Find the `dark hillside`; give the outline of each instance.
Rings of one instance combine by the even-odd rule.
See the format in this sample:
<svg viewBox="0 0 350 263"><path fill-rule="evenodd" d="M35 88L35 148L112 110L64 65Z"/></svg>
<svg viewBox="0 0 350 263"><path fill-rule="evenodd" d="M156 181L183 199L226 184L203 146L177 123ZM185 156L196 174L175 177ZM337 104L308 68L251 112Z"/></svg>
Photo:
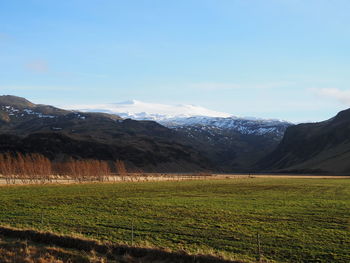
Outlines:
<svg viewBox="0 0 350 263"><path fill-rule="evenodd" d="M268 170L303 172L318 172L344 174L350 173L350 109L338 113L334 118L323 122L303 124L292 126L288 128L283 139L276 150L259 162L258 167Z"/></svg>
<svg viewBox="0 0 350 263"><path fill-rule="evenodd" d="M109 160L121 159L127 162L129 166L139 168L147 171L190 172L202 170L215 169L214 165L178 133L152 121L137 121L129 119L125 120L116 115L101 113L85 113L63 110L50 106L34 104L22 98L11 96L0 96L0 152L10 151L26 153L33 152L40 153L48 157L52 160L62 160L70 157Z"/></svg>

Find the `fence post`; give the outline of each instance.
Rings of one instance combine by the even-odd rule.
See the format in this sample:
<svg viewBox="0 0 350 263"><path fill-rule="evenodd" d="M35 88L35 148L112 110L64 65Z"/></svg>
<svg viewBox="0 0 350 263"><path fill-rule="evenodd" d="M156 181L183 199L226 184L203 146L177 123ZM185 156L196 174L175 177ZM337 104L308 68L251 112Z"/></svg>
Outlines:
<svg viewBox="0 0 350 263"><path fill-rule="evenodd" d="M131 244L133 247L134 239L134 224L132 220L131 236Z"/></svg>
<svg viewBox="0 0 350 263"><path fill-rule="evenodd" d="M41 209L41 227L43 227L43 209Z"/></svg>
<svg viewBox="0 0 350 263"><path fill-rule="evenodd" d="M261 255L262 257L261 248L260 236L258 232L256 237L257 247L257 262L261 262Z"/></svg>

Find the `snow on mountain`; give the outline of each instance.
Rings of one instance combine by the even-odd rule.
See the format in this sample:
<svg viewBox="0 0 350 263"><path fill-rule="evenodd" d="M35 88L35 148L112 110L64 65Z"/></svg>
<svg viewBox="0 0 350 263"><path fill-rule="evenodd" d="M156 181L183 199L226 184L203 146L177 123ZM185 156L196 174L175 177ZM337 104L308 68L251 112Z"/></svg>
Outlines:
<svg viewBox="0 0 350 263"><path fill-rule="evenodd" d="M125 101L126 102L103 104L67 106L63 108L74 110L94 112L101 112L120 115L123 118L129 118L139 120L154 120L167 127L178 130L184 128L193 126L208 130L209 129L231 130L248 135L258 135L273 134L279 137L283 135L286 128L292 124L285 121L275 120L269 120L253 118L240 118L227 113L210 110L203 107L191 105L172 105L148 103L135 100Z"/></svg>
<svg viewBox="0 0 350 263"><path fill-rule="evenodd" d="M66 106L63 108L83 111L98 112L103 112L112 114L116 114L124 118L129 118L139 120L150 120L159 121L172 118L179 117L184 118L196 116L219 117L230 117L231 115L226 113L214 111L207 109L203 107L192 105L183 105L185 104L174 105L158 104L143 102L135 100L130 100L132 101L128 101L117 103L102 104L84 105L80 105Z"/></svg>
<svg viewBox="0 0 350 263"><path fill-rule="evenodd" d="M253 119L249 119L234 117L190 117L188 118L174 118L160 121L161 124L170 128L177 129L181 129L189 127L200 127L205 130L213 129L226 130L231 130L236 131L242 134L249 135L257 135L274 134L279 137L283 135L286 128L292 124L288 122L277 120Z"/></svg>
<svg viewBox="0 0 350 263"><path fill-rule="evenodd" d="M24 117L30 115L34 115L40 118L55 118L55 116L47 114L42 114L44 113L34 111L31 109L18 109L12 106L2 106L1 104L0 109L2 111L8 113L9 116L20 117Z"/></svg>

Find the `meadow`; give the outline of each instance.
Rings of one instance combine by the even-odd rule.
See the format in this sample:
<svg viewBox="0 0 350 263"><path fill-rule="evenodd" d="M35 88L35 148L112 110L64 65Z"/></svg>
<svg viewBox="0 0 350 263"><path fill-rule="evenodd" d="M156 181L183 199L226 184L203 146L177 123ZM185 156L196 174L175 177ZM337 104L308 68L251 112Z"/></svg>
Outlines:
<svg viewBox="0 0 350 263"><path fill-rule="evenodd" d="M302 179L280 178L241 178L243 179L149 182L97 183L62 185L38 185L4 186L0 187L0 224L14 227L35 229L71 235L79 235L93 239L126 244L163 248L175 251L183 250L192 253L222 254L228 258L249 261L256 261L259 242L262 256L266 260L280 262L350 262L350 179Z"/></svg>

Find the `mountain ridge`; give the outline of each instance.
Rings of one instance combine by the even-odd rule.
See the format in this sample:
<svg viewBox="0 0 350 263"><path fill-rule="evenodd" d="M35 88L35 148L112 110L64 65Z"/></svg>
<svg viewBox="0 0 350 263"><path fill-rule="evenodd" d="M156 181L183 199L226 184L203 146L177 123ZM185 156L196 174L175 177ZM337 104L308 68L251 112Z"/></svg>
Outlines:
<svg viewBox="0 0 350 263"><path fill-rule="evenodd" d="M288 122L272 119L244 118L237 117L230 114L212 111L201 107L190 105L180 105L174 106L162 104L153 104L133 100L120 103L93 105L86 107L95 111L112 112L121 116L135 118L139 120L153 120L168 128L177 132L198 149L209 159L215 161L223 171L249 171L252 166L261 158L274 149L282 138L286 128L293 124ZM75 109L85 110L80 106L76 106Z"/></svg>
<svg viewBox="0 0 350 263"><path fill-rule="evenodd" d="M125 119L115 114L60 109L49 105L35 104L23 98L11 96L0 96L0 151L14 151L27 152L31 150L38 151L53 159L76 158L94 158L112 160L121 159L126 161L130 167L141 168L147 171L158 171L167 172L211 170L225 172L247 172L262 171L304 173L350 173L350 166L346 163L350 156L350 110L342 111L332 118L322 122L293 125L288 122L270 119L246 119L233 116L218 117L202 116L183 117L179 116L158 121ZM135 100L128 103L134 104Z"/></svg>
<svg viewBox="0 0 350 263"><path fill-rule="evenodd" d="M287 128L283 139L276 149L260 161L257 166L259 169L280 171L285 172L327 173L346 174L350 173L350 165L347 163L350 158L350 108L338 113L335 117L321 122L300 124Z"/></svg>
<svg viewBox="0 0 350 263"><path fill-rule="evenodd" d="M69 110L76 110L84 112L102 112L119 115L125 118L129 118L136 119L161 121L165 119L171 119L195 117L207 117L230 118L263 121L261 120L272 121L276 121L292 123L288 121L274 118L268 119L249 116L238 116L228 113L209 109L198 105L190 104L167 104L143 102L135 99L123 101L122 102L98 104L86 104L64 105L59 107Z"/></svg>
<svg viewBox="0 0 350 263"><path fill-rule="evenodd" d="M153 121L139 121L128 119L124 119L118 116L104 113L86 113L64 110L47 105L28 103L25 99L13 96L0 96L0 134L1 138L0 151L16 151L25 153L32 151L41 153L54 160L73 157L78 159L87 157L85 151L95 153L97 159L107 159L112 161L118 159L125 160L130 167L141 168L147 171L191 171L215 169L214 165L197 150L192 147L181 135ZM8 144L8 140L13 142L13 147ZM64 147L56 143L60 140ZM82 148L81 145L85 145L87 149ZM40 141L40 137L47 138ZM93 158L93 153L88 157Z"/></svg>
<svg viewBox="0 0 350 263"><path fill-rule="evenodd" d="M129 118L137 120L153 120L167 127L172 129L184 126L198 125L205 126L214 126L218 128L224 128L233 129L244 134L274 133L274 130L278 133L277 136L283 135L284 129L283 128L294 124L293 123L276 119L268 119L249 117L239 117L226 113L214 111L198 106L181 104L173 105L147 103L136 100L131 100L122 102L106 104L66 106L65 108L83 111L91 110L94 112L104 112L112 114L116 114L124 118ZM279 127L273 130L274 126ZM254 127L250 131L249 127Z"/></svg>

